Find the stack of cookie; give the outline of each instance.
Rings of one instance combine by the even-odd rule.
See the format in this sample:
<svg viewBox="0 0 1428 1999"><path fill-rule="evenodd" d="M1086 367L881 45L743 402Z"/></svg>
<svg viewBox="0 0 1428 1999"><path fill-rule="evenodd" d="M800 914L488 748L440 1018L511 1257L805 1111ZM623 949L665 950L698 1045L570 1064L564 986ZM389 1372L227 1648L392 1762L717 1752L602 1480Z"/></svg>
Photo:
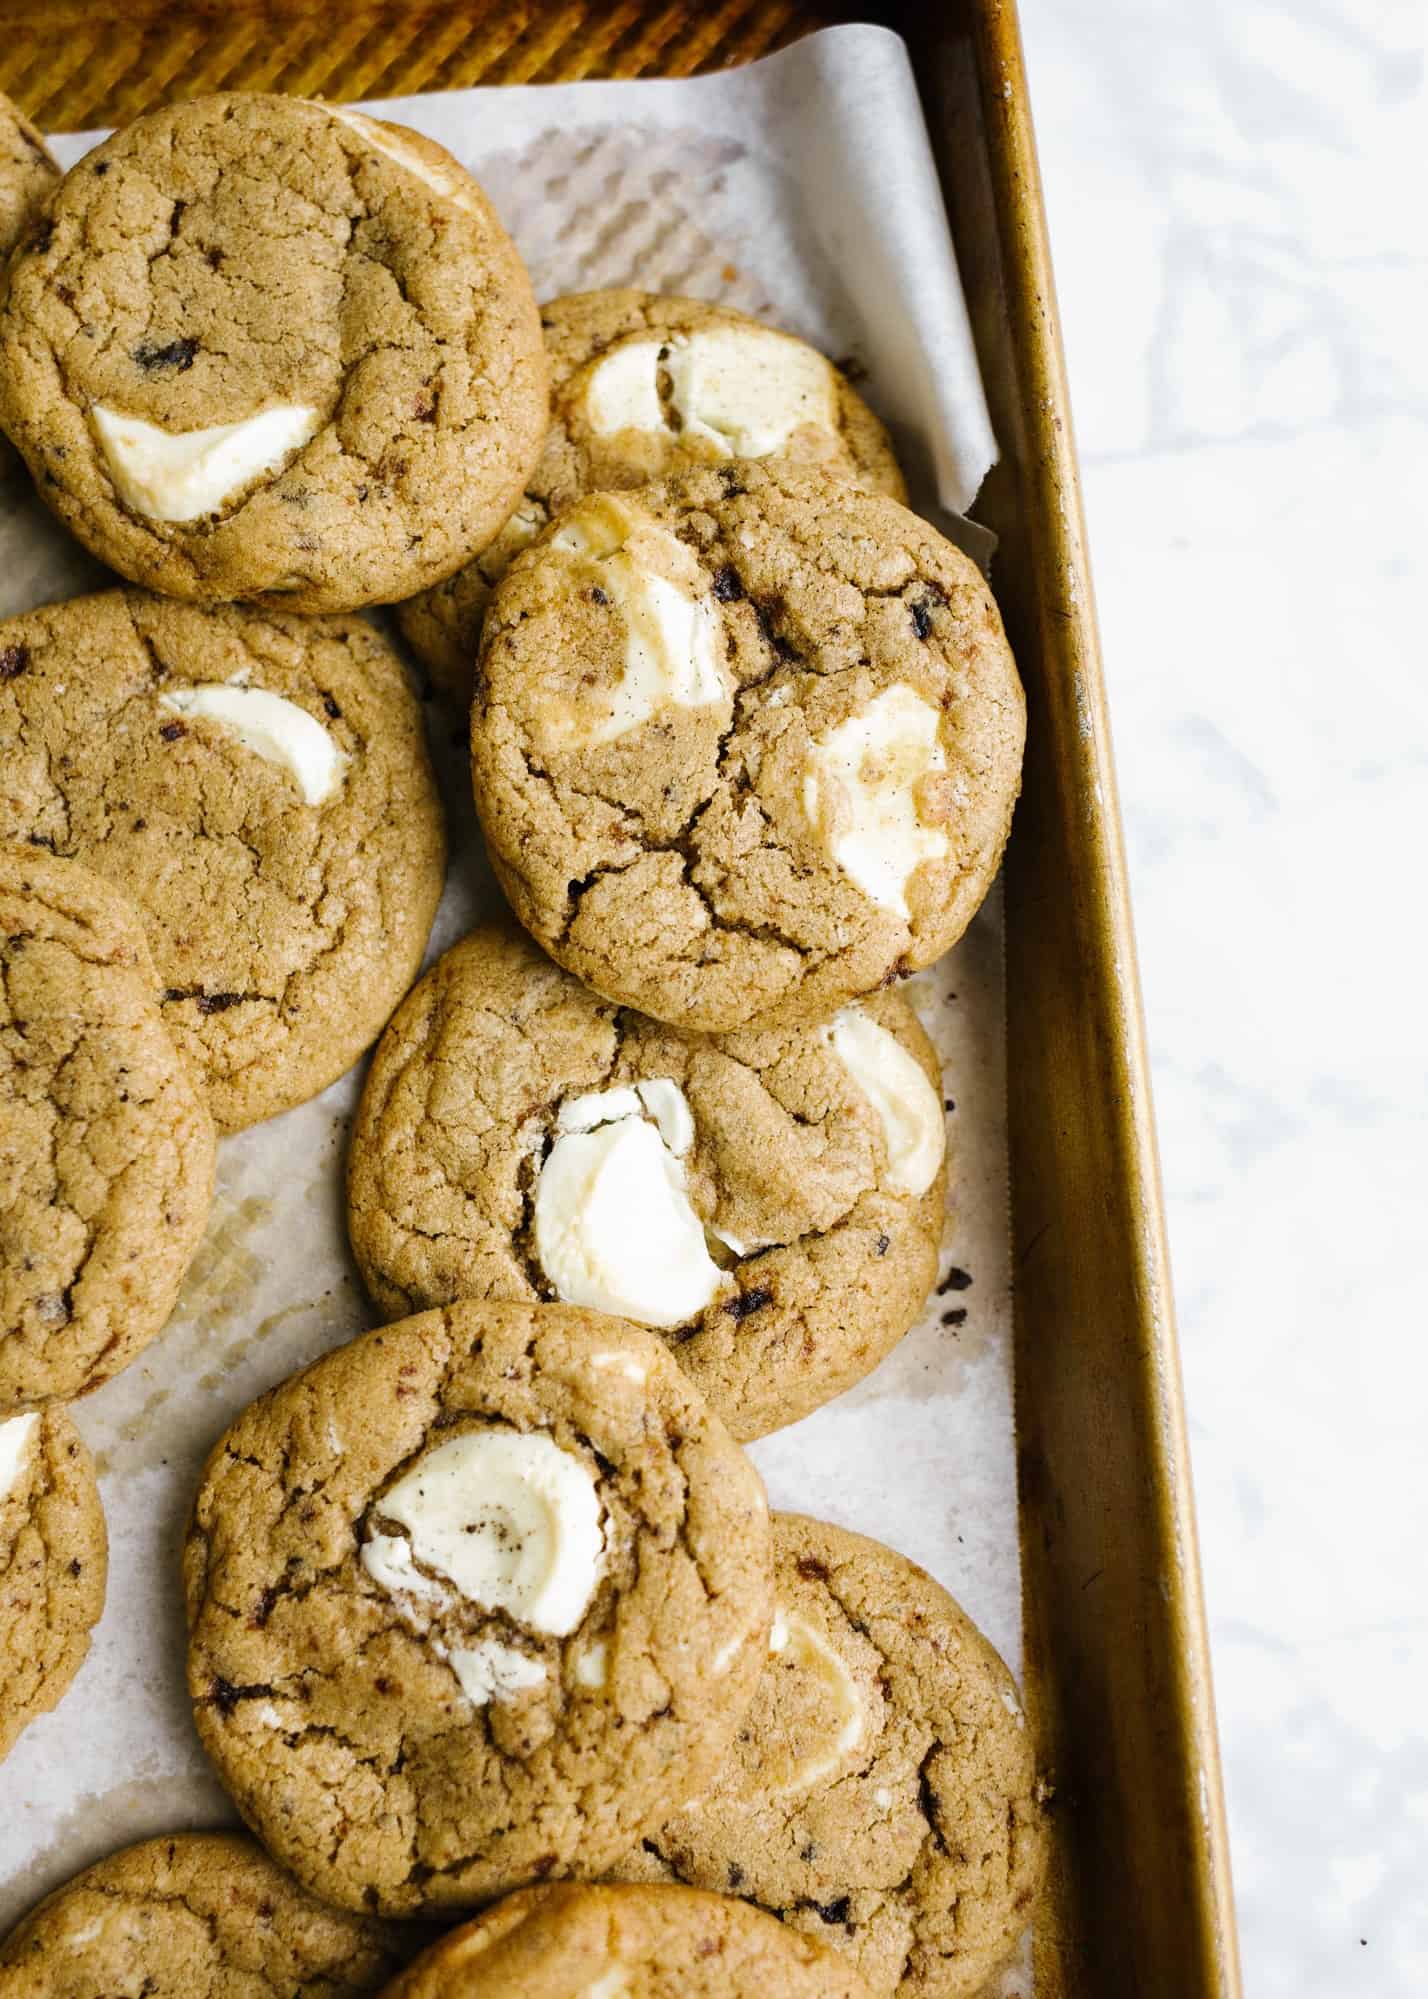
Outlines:
<svg viewBox="0 0 1428 1999"><path fill-rule="evenodd" d="M190 100L121 130L46 194L11 259L0 315L0 420L55 514L129 584L0 625L0 1165L0 1559L46 1569L45 1609L0 1649L4 1726L58 1697L102 1597L103 1521L62 1401L96 1386L163 1327L202 1227L220 1135L302 1102L347 1070L379 1035L347 1161L350 1241L384 1324L270 1390L218 1440L197 1493L183 1569L198 1734L262 1850L231 1836L175 1836L118 1854L51 1897L0 1950L0 1995L376 1992L446 1918L482 1910L396 1979L394 1996L971 1995L1018 1942L1042 1871L1041 1787L1012 1676L947 1593L906 1559L851 1532L770 1510L742 1443L799 1418L864 1377L916 1321L935 1279L947 1184L939 1065L896 982L956 942L996 872L1020 776L1023 698L994 604L976 568L912 512L884 430L840 374L805 344L724 309L629 291L558 300L539 316L523 268L475 182L427 139L346 111L260 95ZM414 986L445 874L444 820L406 667L361 609L386 603L444 699L469 708L473 789L490 859L514 915L463 938Z"/></svg>

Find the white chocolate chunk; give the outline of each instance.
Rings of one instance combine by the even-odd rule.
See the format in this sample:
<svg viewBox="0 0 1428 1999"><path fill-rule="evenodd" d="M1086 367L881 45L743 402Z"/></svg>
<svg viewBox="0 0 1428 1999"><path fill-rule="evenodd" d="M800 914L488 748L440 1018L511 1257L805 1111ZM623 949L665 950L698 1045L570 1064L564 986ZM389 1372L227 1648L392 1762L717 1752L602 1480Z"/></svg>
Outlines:
<svg viewBox="0 0 1428 1999"><path fill-rule="evenodd" d="M859 1689L847 1666L823 1635L795 1612L781 1612L778 1620L787 1636L778 1650L780 1669L810 1675L815 1680L822 1742L817 1750L799 1760L789 1758L786 1767L768 1771L770 1786L778 1795L808 1789L839 1770L862 1741L866 1730L865 1708Z"/></svg>
<svg viewBox="0 0 1428 1999"><path fill-rule="evenodd" d="M620 1086L608 1090L588 1093L564 1100L557 1111L556 1126L559 1132L583 1132L628 1116L640 1116L642 1108L640 1099L633 1087Z"/></svg>
<svg viewBox="0 0 1428 1999"><path fill-rule="evenodd" d="M689 1201L682 1166L655 1126L640 1115L625 1115L597 1127L559 1135L541 1168L534 1203L535 1247L542 1267L562 1300L668 1330L686 1322L711 1303L728 1281L710 1256L701 1224Z"/></svg>
<svg viewBox="0 0 1428 1999"><path fill-rule="evenodd" d="M658 360L662 342L647 339L627 341L609 351L589 372L584 391L584 411L592 430L600 435L611 435L627 429L662 433L669 428L657 388Z"/></svg>
<svg viewBox="0 0 1428 1999"><path fill-rule="evenodd" d="M657 1078L641 1081L635 1086L640 1101L648 1115L653 1118L664 1142L677 1157L683 1158L693 1146L695 1135L694 1120L684 1093L672 1079Z"/></svg>
<svg viewBox="0 0 1428 1999"><path fill-rule="evenodd" d="M631 1990L627 1966L617 1963L604 1972L593 1982L584 1988L579 1999L624 1999Z"/></svg>
<svg viewBox="0 0 1428 1999"><path fill-rule="evenodd" d="M364 1568L373 1581L391 1593L408 1595L443 1603L447 1602L447 1592L415 1566L409 1542L403 1537L376 1534L370 1537L361 1548L361 1560Z"/></svg>
<svg viewBox="0 0 1428 1999"><path fill-rule="evenodd" d="M647 1378L647 1370L641 1362L626 1354L615 1352L601 1352L591 1356L590 1365L600 1371L612 1371L637 1384L643 1384Z"/></svg>
<svg viewBox="0 0 1428 1999"><path fill-rule="evenodd" d="M918 1063L894 1036L856 1005L840 1011L827 1031L835 1054L871 1104L881 1124L888 1157L887 1184L896 1191L919 1197L931 1186L941 1166L945 1149L945 1123L941 1098Z"/></svg>
<svg viewBox="0 0 1428 1999"><path fill-rule="evenodd" d="M415 1556L450 1579L462 1596L486 1608L501 1609L537 1631L565 1636L578 1625L598 1582L605 1556L599 1495L587 1466L544 1433L487 1429L468 1432L428 1452L380 1499L379 1512L406 1528Z"/></svg>
<svg viewBox="0 0 1428 1999"><path fill-rule="evenodd" d="M592 747L615 739L640 726L666 707L699 708L728 700L731 688L717 654L718 613L696 559L678 538L614 500L599 496L572 509L551 542L584 565L626 628L623 672L617 682L564 718L553 734L558 747ZM646 562L655 551L681 581L653 572ZM625 546L637 534L641 554ZM596 699L606 708L603 714L592 712Z"/></svg>
<svg viewBox="0 0 1428 1999"><path fill-rule="evenodd" d="M577 1684L589 1688L601 1688L608 1682L609 1648L606 1640L598 1639L591 1642L581 1653L576 1660L573 1671Z"/></svg>
<svg viewBox="0 0 1428 1999"><path fill-rule="evenodd" d="M29 1457L31 1442L40 1420L38 1413L31 1411L12 1418L0 1424L0 1503L18 1487Z"/></svg>
<svg viewBox="0 0 1428 1999"><path fill-rule="evenodd" d="M879 1811L885 1813L891 1810L894 1803L894 1796L890 1789L881 1786L875 1789L873 1796L874 1804Z"/></svg>
<svg viewBox="0 0 1428 1999"><path fill-rule="evenodd" d="M247 749L289 772L307 805L322 805L341 787L350 759L323 725L296 703L267 690L231 683L211 683L164 693L159 704L173 713L212 721L232 730Z"/></svg>
<svg viewBox="0 0 1428 1999"><path fill-rule="evenodd" d="M146 421L95 404L90 413L117 492L126 505L150 518L175 522L194 521L214 512L259 476L277 471L312 438L323 420L318 410L301 405L277 405L236 421L172 433Z"/></svg>
<svg viewBox="0 0 1428 1999"><path fill-rule="evenodd" d="M906 683L896 683L810 745L803 786L804 811L838 865L874 903L907 918L907 884L918 866L945 857L950 846L946 831L922 823L916 794L923 778L946 770L946 758L938 737L939 711Z"/></svg>
<svg viewBox="0 0 1428 1999"><path fill-rule="evenodd" d="M487 1638L470 1647L451 1647L444 1654L458 1680L467 1699L476 1706L509 1701L520 1693L543 1683L547 1675L543 1661L530 1659L526 1654L493 1638Z"/></svg>
<svg viewBox="0 0 1428 1999"><path fill-rule="evenodd" d="M681 419L681 435L699 437L727 456L761 458L781 450L799 427L814 426L838 437L836 378L822 355L798 341L754 328L710 327L673 342L665 362L672 382L672 406Z"/></svg>
<svg viewBox="0 0 1428 1999"><path fill-rule="evenodd" d="M762 458L783 449L797 430L809 425L839 438L836 376L825 359L802 342L761 328L713 326L670 338L630 340L614 348L589 371L584 390L584 413L593 431L604 436L631 429L684 439L697 438L718 457ZM662 402L658 383L661 365L668 375L668 403Z"/></svg>
<svg viewBox="0 0 1428 1999"><path fill-rule="evenodd" d="M459 177L443 168L440 163L429 159L406 143L398 131L360 113L337 107L324 107L334 117L359 134L369 146L401 166L434 192L458 206L475 213L479 206L472 187L463 175Z"/></svg>

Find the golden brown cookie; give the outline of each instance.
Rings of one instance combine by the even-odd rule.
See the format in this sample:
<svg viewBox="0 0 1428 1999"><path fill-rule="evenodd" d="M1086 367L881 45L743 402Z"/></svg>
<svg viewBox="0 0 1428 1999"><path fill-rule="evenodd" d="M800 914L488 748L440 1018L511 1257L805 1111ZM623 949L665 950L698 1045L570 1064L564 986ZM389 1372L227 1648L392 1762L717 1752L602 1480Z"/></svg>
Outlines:
<svg viewBox="0 0 1428 1999"><path fill-rule="evenodd" d="M383 1999L569 1999L868 1999L867 1991L848 1959L731 1897L672 1887L646 1888L574 1884L519 1891L436 1944L389 1988Z"/></svg>
<svg viewBox="0 0 1428 1999"><path fill-rule="evenodd" d="M107 1537L92 1461L69 1416L58 1406L0 1420L0 1762L6 1756L27 1724L59 1703L87 1655L91 1632L103 1609L107 1566Z"/></svg>
<svg viewBox="0 0 1428 1999"><path fill-rule="evenodd" d="M201 608L122 589L46 607L0 623L0 839L26 840L80 860L127 893L139 907L161 982L166 1026L204 1084L219 1129L230 1132L310 1098L347 1069L375 1037L416 973L444 884L444 823L418 706L397 656L362 618L308 620L236 606Z"/></svg>
<svg viewBox="0 0 1428 1999"><path fill-rule="evenodd" d="M678 1361L738 1437L747 1439L794 1420L864 1376L910 1328L934 1283L945 1206L944 1119L937 1058L906 1001L889 992L847 1009L830 1025L696 1038L602 1001L543 956L514 925L479 929L443 956L402 1004L378 1047L352 1133L348 1164L348 1230L366 1285L389 1316L468 1297L551 1298L622 1315L662 1331Z"/></svg>
<svg viewBox="0 0 1428 1999"><path fill-rule="evenodd" d="M200 600L247 598L303 611L345 610L409 595L463 564L495 534L519 497L547 430L547 381L538 315L525 270L479 187L444 150L419 134L345 110L278 95L238 93L191 98L147 113L101 144L70 172L16 255L0 317L0 422L29 463L41 495L83 543L123 575L171 595Z"/></svg>
<svg viewBox="0 0 1428 1999"><path fill-rule="evenodd" d="M855 1961L872 1994L889 1999L970 1999L1026 1931L1045 1862L1043 1794L1017 1688L1001 1659L948 1593L914 1563L871 1539L801 1516L775 1515L777 1609L766 1670L730 1756L698 1801L653 1834L615 1871L621 1878L678 1881L746 1896L791 1927L834 1943Z"/></svg>
<svg viewBox="0 0 1428 1999"><path fill-rule="evenodd" d="M653 1335L620 1321L564 1307L464 1303L362 1336L262 1397L233 1425L212 1453L197 1497L184 1565L190 1637L189 1684L200 1737L246 1820L302 1882L335 1904L399 1915L471 1906L528 1881L601 1870L708 1779L731 1740L765 1659L771 1607L770 1530L759 1477Z"/></svg>
<svg viewBox="0 0 1428 1999"><path fill-rule="evenodd" d="M993 599L972 562L896 501L779 461L697 470L635 493L591 495L564 514L506 572L485 621L471 722L473 787L495 869L521 921L554 958L604 996L684 1027L714 1032L819 1019L934 959L958 939L989 887L1004 845L1020 781L1024 696Z"/></svg>
<svg viewBox="0 0 1428 1999"><path fill-rule="evenodd" d="M807 344L734 310L687 298L618 289L558 297L541 311L552 382L551 429L539 464L507 525L476 560L399 608L403 632L441 690L468 702L484 607L507 565L553 515L589 491L634 487L695 465L776 455L815 465L902 501L906 488L882 424L837 369Z"/></svg>
<svg viewBox="0 0 1428 1999"><path fill-rule="evenodd" d="M61 180L61 171L37 130L9 99L0 93L0 260L7 256L44 201ZM18 463L8 441L0 439L0 477L9 472Z"/></svg>
<svg viewBox="0 0 1428 1999"><path fill-rule="evenodd" d="M411 1930L327 1908L305 1893L248 1838L228 1833L181 1833L132 1845L93 1865L47 1897L0 1946L0 1999L353 1999L380 1991L424 1939Z"/></svg>
<svg viewBox="0 0 1428 1999"><path fill-rule="evenodd" d="M90 1391L123 1367L163 1329L204 1229L213 1191L215 1144L212 1122L193 1079L163 1025L156 977L135 907L90 870L37 848L0 845L0 1415Z"/></svg>

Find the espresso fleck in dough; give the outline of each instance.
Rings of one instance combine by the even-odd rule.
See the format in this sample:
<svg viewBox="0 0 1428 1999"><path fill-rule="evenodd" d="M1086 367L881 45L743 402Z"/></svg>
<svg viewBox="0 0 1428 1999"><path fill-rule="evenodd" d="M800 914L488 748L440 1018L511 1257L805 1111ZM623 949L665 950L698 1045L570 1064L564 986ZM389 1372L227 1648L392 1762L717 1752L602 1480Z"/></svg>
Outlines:
<svg viewBox="0 0 1428 1999"><path fill-rule="evenodd" d="M90 1867L46 1898L0 1946L0 1999L114 1999L142 1994L147 1999L354 1999L379 1992L425 1939L420 1932L327 1908L303 1891L248 1838L229 1833L180 1833L127 1847Z"/></svg>
<svg viewBox="0 0 1428 1999"><path fill-rule="evenodd" d="M56 1406L0 1420L0 1762L8 1754L26 1725L58 1704L83 1662L104 1604L107 1560L106 1532L92 1461L69 1416Z"/></svg>
<svg viewBox="0 0 1428 1999"><path fill-rule="evenodd" d="M815 410L779 442L779 453L903 501L906 489L882 424L840 371L797 341L738 312L696 300L626 288L558 297L543 307L541 317L552 380L551 426L542 457L511 520L479 558L400 607L398 615L404 634L442 691L468 702L482 619L491 591L512 558L554 514L589 491L635 487L693 465L714 463L730 455L716 440L682 423L665 370L654 370L655 396L644 423L597 430L592 423L588 392L594 371L653 341L678 353L694 335L732 332L797 350L815 372L820 364L827 372L827 424Z"/></svg>
<svg viewBox="0 0 1428 1999"><path fill-rule="evenodd" d="M550 527L506 572L485 621L471 725L473 784L493 863L520 920L558 961L604 996L685 1027L713 1032L826 1018L842 1005L932 961L958 939L987 892L1004 846L1020 778L1025 702L993 599L971 561L895 501L781 462L700 469L632 494L589 496ZM619 588L623 602L606 610L589 601L591 579ZM931 635L917 636L912 604L930 605Z"/></svg>
<svg viewBox="0 0 1428 1999"><path fill-rule="evenodd" d="M622 1878L737 1889L797 1930L817 1935L846 1952L879 1999L971 1999L1028 1928L1045 1861L1044 1791L1016 1686L1000 1658L951 1597L914 1563L869 1539L799 1515L775 1515L777 1608L766 1672L725 1766L697 1803L650 1837L615 1872Z"/></svg>
<svg viewBox="0 0 1428 1999"><path fill-rule="evenodd" d="M348 1230L365 1281L380 1309L392 1316L466 1297L547 1298L563 1294L540 1258L542 1179L572 1109L651 1120L650 1105L630 1100L639 1083L686 1108L690 1128L662 1146L653 1130L642 1134L657 1164L681 1183L713 1295L683 1323L663 1328L677 1359L738 1437L750 1438L794 1420L864 1376L912 1325L933 1283L945 1205L940 1079L935 1055L907 1003L893 992L873 996L859 1011L901 1050L914 1103L930 1127L912 1184L895 1167L882 1118L825 1027L772 1029L712 1039L688 1036L599 999L543 956L513 925L482 928L446 952L402 1004L379 1045L354 1125L348 1161ZM629 1195L618 1202L611 1247L650 1237L652 1217ZM664 1180L656 1173L651 1191L662 1213Z"/></svg>
<svg viewBox="0 0 1428 1999"><path fill-rule="evenodd" d="M409 595L468 561L502 526L535 464L548 423L547 378L537 310L522 264L478 186L438 145L413 132L291 97L241 93L193 98L140 116L76 166L50 201L45 228L18 251L0 318L0 421L29 463L42 496L85 545L125 576L171 595L200 600L247 598L305 611L343 610ZM171 466L179 436L195 449L223 442L203 484L143 483L160 459ZM194 434L239 425L227 442Z"/></svg>
<svg viewBox="0 0 1428 1999"><path fill-rule="evenodd" d="M800 1999L869 1999L867 1989L846 1957L730 1897L674 1887L646 1888L575 1884L519 1891L436 1944L392 1987L387 1999L558 1999Z"/></svg>
<svg viewBox="0 0 1428 1999"><path fill-rule="evenodd" d="M205 1225L213 1188L215 1143L211 1118L161 1019L157 981L136 909L90 870L34 847L0 846L0 1416L92 1390L129 1362L163 1329Z"/></svg>
<svg viewBox="0 0 1428 1999"><path fill-rule="evenodd" d="M0 839L30 841L85 863L137 903L160 980L165 1025L203 1083L218 1128L230 1132L303 1101L346 1071L375 1037L418 968L444 880L445 832L418 704L396 655L361 618L309 620L237 606L202 608L119 589L36 610L0 624L0 659L16 662L0 682ZM196 688L249 704L255 694L275 696L312 769L256 750L233 724L191 706ZM318 802L309 802L302 779L328 786Z"/></svg>
<svg viewBox="0 0 1428 1999"><path fill-rule="evenodd" d="M472 1906L520 1884L606 1867L712 1775L747 1705L766 1652L771 1600L770 1530L759 1477L653 1335L618 1320L562 1307L464 1303L364 1335L260 1398L216 1445L199 1488L184 1563L191 1696L200 1737L245 1819L303 1883L336 1905L402 1915Z"/></svg>

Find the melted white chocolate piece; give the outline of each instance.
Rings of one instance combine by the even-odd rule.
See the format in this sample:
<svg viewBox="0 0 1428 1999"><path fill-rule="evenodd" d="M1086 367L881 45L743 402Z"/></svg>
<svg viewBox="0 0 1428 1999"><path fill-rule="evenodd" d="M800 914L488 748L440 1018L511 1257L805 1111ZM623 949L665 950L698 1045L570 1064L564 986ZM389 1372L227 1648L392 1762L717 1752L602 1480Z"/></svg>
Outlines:
<svg viewBox="0 0 1428 1999"><path fill-rule="evenodd" d="M939 710L905 683L895 683L810 745L803 783L804 813L837 864L873 902L907 919L907 888L918 867L947 855L950 841L945 830L925 824L920 816L918 795L923 779L946 770L946 757L939 739Z"/></svg>
<svg viewBox="0 0 1428 1999"><path fill-rule="evenodd" d="M96 404L89 413L116 490L127 507L152 519L181 523L196 520L215 512L260 476L277 472L311 439L323 421L318 410L301 405L277 405L236 421L173 433L138 418Z"/></svg>
<svg viewBox="0 0 1428 1999"><path fill-rule="evenodd" d="M228 682L173 689L160 695L160 706L175 714L212 721L232 731L249 751L288 771L307 805L322 805L340 789L350 759L323 725L296 703L264 689Z"/></svg>

